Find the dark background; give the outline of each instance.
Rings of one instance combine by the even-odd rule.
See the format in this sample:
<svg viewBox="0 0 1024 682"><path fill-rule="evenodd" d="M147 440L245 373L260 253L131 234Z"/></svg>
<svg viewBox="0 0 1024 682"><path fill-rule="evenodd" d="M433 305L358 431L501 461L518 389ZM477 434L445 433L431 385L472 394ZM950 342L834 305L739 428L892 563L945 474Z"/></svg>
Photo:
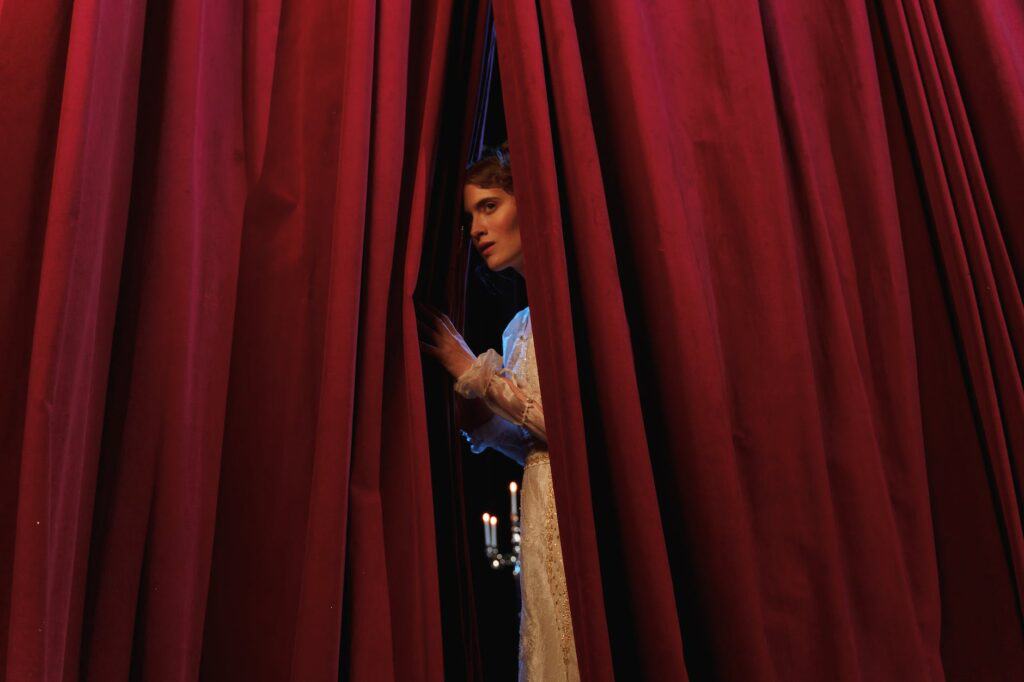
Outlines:
<svg viewBox="0 0 1024 682"><path fill-rule="evenodd" d="M436 363L425 361L424 376L431 446L446 672L447 679L516 680L518 667L519 586L510 568L491 569L484 550L482 513L498 513L498 548L510 550L508 482L522 483L522 467L493 449L475 455L454 427L452 380ZM508 140L491 16L487 17L483 47L477 64L467 64L468 72L478 74L475 104L453 97L441 125L449 129L441 137L450 141L469 136L468 149L462 158L441 154L443 166L436 169L437 200L431 222L438 232L426 235L424 269L418 295L451 315L475 354L492 348L501 353L501 334L513 315L527 305L525 281L512 269L493 274L470 244L468 231L458 229L468 225L463 214L461 181L466 166L477 158L484 147L495 147ZM478 661L477 670L465 669L466 661ZM464 119L467 104L474 110ZM465 584L472 585L472 593L465 593Z"/></svg>
<svg viewBox="0 0 1024 682"><path fill-rule="evenodd" d="M485 511L499 514L498 541L502 551L509 551L509 481L522 482L522 468L515 462L493 449L475 455L462 438L464 491L470 546L470 563L476 600L476 611L484 680L515 680L517 671L519 587L509 568L495 570L489 567L484 552L482 515ZM490 348L502 352L501 334L511 317L527 304L524 280L511 269L492 274L474 248L470 248L466 279L464 337L476 354ZM484 117L483 139L486 146L498 146L507 139L498 69L496 59L486 109L477 113Z"/></svg>

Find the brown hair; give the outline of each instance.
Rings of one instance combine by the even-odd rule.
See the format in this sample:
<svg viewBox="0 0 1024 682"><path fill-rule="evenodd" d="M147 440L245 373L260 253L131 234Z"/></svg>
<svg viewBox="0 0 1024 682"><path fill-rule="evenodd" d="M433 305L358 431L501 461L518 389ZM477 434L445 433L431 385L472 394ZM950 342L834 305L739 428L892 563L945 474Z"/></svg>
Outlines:
<svg viewBox="0 0 1024 682"><path fill-rule="evenodd" d="M482 156L467 167L464 183L475 185L482 188L499 188L509 194L513 194L513 183L508 141L504 141L499 147L486 148Z"/></svg>

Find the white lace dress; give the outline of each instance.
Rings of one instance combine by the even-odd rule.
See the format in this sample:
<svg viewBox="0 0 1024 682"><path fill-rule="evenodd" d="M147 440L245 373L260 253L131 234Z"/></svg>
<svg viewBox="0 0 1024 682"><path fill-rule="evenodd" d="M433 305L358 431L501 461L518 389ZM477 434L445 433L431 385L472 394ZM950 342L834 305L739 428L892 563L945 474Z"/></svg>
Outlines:
<svg viewBox="0 0 1024 682"><path fill-rule="evenodd" d="M497 450L524 464L520 510L521 538L519 583L522 607L520 618L519 682L579 681L579 674L567 594L531 324L528 306L515 315L503 333L502 356L490 349L478 356L473 365L456 381L455 390L467 398L482 398L495 414L493 418L466 435L473 451L479 453L489 447Z"/></svg>

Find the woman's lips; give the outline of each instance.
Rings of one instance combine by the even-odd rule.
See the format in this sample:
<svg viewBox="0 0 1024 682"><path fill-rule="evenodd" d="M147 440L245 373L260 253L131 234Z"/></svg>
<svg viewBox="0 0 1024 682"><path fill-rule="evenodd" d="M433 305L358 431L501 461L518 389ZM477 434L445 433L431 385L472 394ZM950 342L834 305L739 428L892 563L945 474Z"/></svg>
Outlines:
<svg viewBox="0 0 1024 682"><path fill-rule="evenodd" d="M487 255L494 248L495 244L495 243L491 242L493 243L489 243L483 247L480 251L481 255Z"/></svg>

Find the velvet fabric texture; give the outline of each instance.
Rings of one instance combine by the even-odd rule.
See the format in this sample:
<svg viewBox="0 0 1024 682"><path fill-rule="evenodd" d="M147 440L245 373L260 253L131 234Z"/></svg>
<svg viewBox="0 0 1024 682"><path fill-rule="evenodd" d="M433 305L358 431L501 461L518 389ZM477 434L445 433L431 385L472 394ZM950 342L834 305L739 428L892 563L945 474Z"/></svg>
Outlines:
<svg viewBox="0 0 1024 682"><path fill-rule="evenodd" d="M1024 11L1016 0L646 0L494 0L495 20L539 368L579 665L583 679L850 680L1014 679L1024 667L1024 548L1020 495L1024 430L1022 274L1024 270L1024 52ZM436 299L450 263L451 230L481 48L482 2L353 0L235 1L0 0L0 582L0 669L6 680L231 679L278 680L479 678L466 570L456 444L443 405L451 385L424 380L411 294L427 280Z"/></svg>
<svg viewBox="0 0 1024 682"><path fill-rule="evenodd" d="M1024 8L1014 0L800 0L648 1L494 0L497 39L540 377L582 679L863 680L1017 679L1024 667L1021 603L1024 563L1019 491L1024 463L1024 317L1020 296L1024 261L1024 87Z"/></svg>
<svg viewBox="0 0 1024 682"><path fill-rule="evenodd" d="M7 680L231 680L444 679L438 564L421 365L411 293L418 280L436 164L458 168L473 48L479 52L485 5L476 2L238 1L4 0L0 5L0 344L2 470L0 474L0 677Z"/></svg>

